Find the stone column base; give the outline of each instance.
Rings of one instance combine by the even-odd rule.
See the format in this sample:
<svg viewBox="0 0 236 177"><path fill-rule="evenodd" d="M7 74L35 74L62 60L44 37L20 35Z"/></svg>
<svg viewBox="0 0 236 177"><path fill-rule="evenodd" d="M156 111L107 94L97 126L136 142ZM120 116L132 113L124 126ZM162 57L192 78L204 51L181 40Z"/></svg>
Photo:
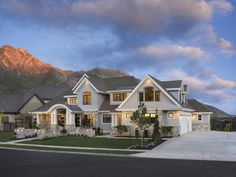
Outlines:
<svg viewBox="0 0 236 177"><path fill-rule="evenodd" d="M54 130L58 128L58 125L56 124L52 124L51 123L50 128Z"/></svg>
<svg viewBox="0 0 236 177"><path fill-rule="evenodd" d="M76 125L75 127L75 124L71 124L69 125L65 125L65 129L70 131L71 130L75 129Z"/></svg>

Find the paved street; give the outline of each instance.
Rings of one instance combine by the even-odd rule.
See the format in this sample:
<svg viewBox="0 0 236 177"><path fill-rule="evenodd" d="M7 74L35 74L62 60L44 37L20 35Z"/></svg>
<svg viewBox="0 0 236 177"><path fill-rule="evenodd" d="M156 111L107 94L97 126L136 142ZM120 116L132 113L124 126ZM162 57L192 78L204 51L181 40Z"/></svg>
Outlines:
<svg viewBox="0 0 236 177"><path fill-rule="evenodd" d="M6 150L0 149L0 176L3 177L68 177L73 176L88 177L130 177L134 176L139 177L145 176L146 177L158 176L163 177L171 177L175 176L184 177L197 177L201 176L206 177L235 177L236 171L236 163L228 162L191 161L185 160L150 159L146 158L116 157L91 156L89 155L61 154L57 153L35 152L12 150Z"/></svg>
<svg viewBox="0 0 236 177"><path fill-rule="evenodd" d="M184 135L180 137L173 138L165 142L152 150L145 153L139 154L136 156L143 157L157 158L186 159L209 160L236 161L236 132L216 132L194 132Z"/></svg>

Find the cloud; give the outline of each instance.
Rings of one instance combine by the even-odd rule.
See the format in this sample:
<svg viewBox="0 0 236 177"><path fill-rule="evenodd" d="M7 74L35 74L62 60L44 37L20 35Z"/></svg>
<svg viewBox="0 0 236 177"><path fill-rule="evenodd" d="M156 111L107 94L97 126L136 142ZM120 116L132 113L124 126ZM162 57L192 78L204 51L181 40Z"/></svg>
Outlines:
<svg viewBox="0 0 236 177"><path fill-rule="evenodd" d="M197 24L203 20L209 19L212 15L212 8L205 0L193 0L189 1L183 0L128 0L92 0L86 1L82 0L78 1L60 0L43 1L39 0L11 0L7 1L0 1L2 3L1 7L1 11L16 16L20 16L29 19L37 20L57 25L59 24L64 26L68 24L82 24L90 26L99 25L112 27L113 32L124 38L129 36L135 33L142 34L146 36L151 36L160 34L165 35L168 37L180 37L193 28Z"/></svg>
<svg viewBox="0 0 236 177"><path fill-rule="evenodd" d="M214 11L225 15L229 12L233 11L234 8L232 4L227 0L211 0L209 3L209 4L214 10Z"/></svg>
<svg viewBox="0 0 236 177"><path fill-rule="evenodd" d="M138 48L137 50L139 54L145 56L143 57L147 57L155 59L162 59L169 60L177 58L185 58L190 60L192 59L207 58L208 56L207 52L204 51L200 48L188 46L184 46L176 44L168 45L158 45L152 44L147 46Z"/></svg>
<svg viewBox="0 0 236 177"><path fill-rule="evenodd" d="M212 25L213 24L201 24L203 25L199 25L198 28L194 29L189 36L188 35L190 41L196 46L200 46L203 48L204 48L215 55L219 55L219 54L224 56L231 57L235 55L236 53L236 48L235 44L234 44L228 40L222 37L219 37L216 33Z"/></svg>
<svg viewBox="0 0 236 177"><path fill-rule="evenodd" d="M232 91L236 92L236 82L228 80L225 80L215 75L209 75L209 78L207 79L200 78L196 75L190 75L186 72L181 70L176 70L172 69L174 70L169 70L168 74L170 78L180 79L185 81L190 87L191 92L193 96L203 97L203 99L214 102L214 101L221 102L227 101L233 99L233 95L231 94L231 90Z"/></svg>

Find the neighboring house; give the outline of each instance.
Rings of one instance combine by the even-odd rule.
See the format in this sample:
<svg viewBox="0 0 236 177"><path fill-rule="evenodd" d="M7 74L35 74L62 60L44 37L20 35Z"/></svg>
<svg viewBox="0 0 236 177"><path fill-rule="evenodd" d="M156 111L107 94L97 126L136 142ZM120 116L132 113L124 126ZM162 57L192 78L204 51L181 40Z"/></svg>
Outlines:
<svg viewBox="0 0 236 177"><path fill-rule="evenodd" d="M39 85L35 86L26 92L24 92L30 95L31 93L31 95L33 94L37 94L40 99L44 101L44 103L46 103L50 101L54 98L55 98L60 95L64 92L68 90L70 88L67 86L54 86L42 85Z"/></svg>
<svg viewBox="0 0 236 177"><path fill-rule="evenodd" d="M6 94L4 95L0 95L0 112L3 112L5 117L9 120L7 122L15 123L15 119L18 115L23 114L27 114L31 111L36 109L42 106L44 103L39 97L37 94L31 94L25 93L27 94L13 95Z"/></svg>
<svg viewBox="0 0 236 177"><path fill-rule="evenodd" d="M132 122L130 117L135 110L137 110L139 103L142 102L147 106L148 112L147 117L152 117L153 114L158 114L161 126L172 126L174 135L181 135L192 131L192 115L193 109L187 106L188 86L180 80L168 81L160 81L152 76L148 75L141 81L131 76L128 76L104 79L90 75L84 74L73 88L68 92L62 94L46 104L32 112L37 119L38 126L44 126L46 125L52 128L62 126L69 130L74 129L77 127L88 128L100 128L103 132L114 133L116 125L125 125L129 127L129 134L134 136L136 128ZM151 136L152 129L151 127L148 131Z"/></svg>
<svg viewBox="0 0 236 177"><path fill-rule="evenodd" d="M192 114L192 130L195 131L210 131L210 120L212 113L213 112L209 109L203 104L195 99L189 99L188 102L188 106L194 110L195 110Z"/></svg>

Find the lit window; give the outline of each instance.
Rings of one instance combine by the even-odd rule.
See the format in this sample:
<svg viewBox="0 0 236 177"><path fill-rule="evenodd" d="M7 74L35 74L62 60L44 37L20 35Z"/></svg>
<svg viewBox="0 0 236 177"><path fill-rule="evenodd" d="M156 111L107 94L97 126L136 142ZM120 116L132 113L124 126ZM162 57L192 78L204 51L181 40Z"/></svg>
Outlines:
<svg viewBox="0 0 236 177"><path fill-rule="evenodd" d="M139 92L139 102L143 102L144 101L143 98L143 92Z"/></svg>
<svg viewBox="0 0 236 177"><path fill-rule="evenodd" d="M111 123L112 122L112 118L110 114L103 114L103 123Z"/></svg>
<svg viewBox="0 0 236 177"><path fill-rule="evenodd" d="M169 112L168 114L168 118L173 119L174 117L174 112Z"/></svg>
<svg viewBox="0 0 236 177"><path fill-rule="evenodd" d="M145 90L145 101L154 101L154 94L153 87L146 87Z"/></svg>
<svg viewBox="0 0 236 177"><path fill-rule="evenodd" d="M69 104L72 105L76 105L76 98L69 98Z"/></svg>
<svg viewBox="0 0 236 177"><path fill-rule="evenodd" d="M86 105L91 105L91 92L87 91L86 91L84 92L83 93L83 104Z"/></svg>
<svg viewBox="0 0 236 177"><path fill-rule="evenodd" d="M155 91L155 101L160 101L160 91Z"/></svg>
<svg viewBox="0 0 236 177"><path fill-rule="evenodd" d="M198 120L201 121L202 119L202 115L198 115Z"/></svg>
<svg viewBox="0 0 236 177"><path fill-rule="evenodd" d="M124 101L127 96L127 93L114 93L113 96L113 101Z"/></svg>

